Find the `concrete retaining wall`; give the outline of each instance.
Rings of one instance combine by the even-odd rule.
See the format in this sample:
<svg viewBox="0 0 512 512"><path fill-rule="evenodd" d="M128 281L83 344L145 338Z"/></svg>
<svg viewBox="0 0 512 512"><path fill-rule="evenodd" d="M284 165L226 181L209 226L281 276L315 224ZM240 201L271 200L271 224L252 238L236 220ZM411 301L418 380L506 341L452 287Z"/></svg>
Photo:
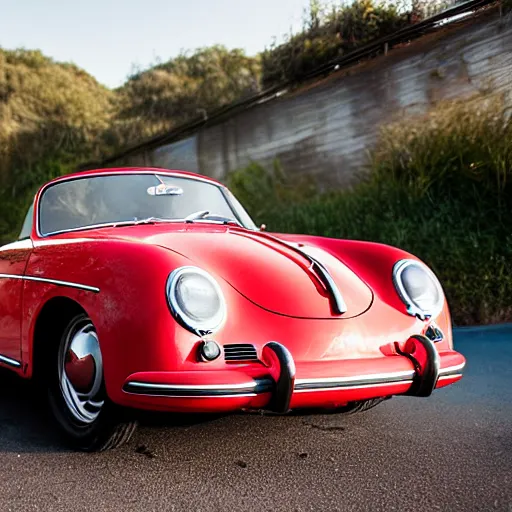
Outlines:
<svg viewBox="0 0 512 512"><path fill-rule="evenodd" d="M269 165L276 157L286 170L298 174L304 173L316 177L321 185L343 187L355 181L366 163L367 155L375 141L382 124L424 111L439 100L467 96L490 88L512 94L512 15L502 17L496 9L469 20L449 25L408 45L394 49L387 55L365 62L232 116L226 121L205 127L186 139L149 150L145 150L112 164L149 165L190 170L223 179L229 171L242 167L253 161Z"/></svg>

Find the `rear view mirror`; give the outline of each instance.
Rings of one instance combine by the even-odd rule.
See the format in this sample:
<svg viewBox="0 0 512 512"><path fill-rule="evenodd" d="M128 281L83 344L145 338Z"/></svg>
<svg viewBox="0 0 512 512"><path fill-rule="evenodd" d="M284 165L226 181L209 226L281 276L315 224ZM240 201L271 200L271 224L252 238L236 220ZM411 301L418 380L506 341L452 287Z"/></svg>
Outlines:
<svg viewBox="0 0 512 512"><path fill-rule="evenodd" d="M183 195L183 189L179 187L168 185L162 183L156 186L150 187L147 190L148 195L155 196L166 196Z"/></svg>

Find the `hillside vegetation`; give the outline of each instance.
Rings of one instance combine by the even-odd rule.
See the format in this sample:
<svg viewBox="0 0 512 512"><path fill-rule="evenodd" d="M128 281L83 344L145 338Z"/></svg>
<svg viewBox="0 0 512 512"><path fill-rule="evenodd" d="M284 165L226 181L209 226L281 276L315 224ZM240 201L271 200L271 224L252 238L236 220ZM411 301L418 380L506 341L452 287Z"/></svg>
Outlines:
<svg viewBox="0 0 512 512"><path fill-rule="evenodd" d="M98 160L124 147L159 133L259 90L260 59L247 57L241 50L228 50L219 46L184 55L133 76L118 90L109 90L84 71L72 64L58 63L43 55L40 51L24 50L0 50L0 241L12 239L21 224L23 215L37 187L49 179L71 171L81 162Z"/></svg>
<svg viewBox="0 0 512 512"><path fill-rule="evenodd" d="M118 92L120 101L118 119L138 123L144 134L161 130L210 113L221 106L229 104L259 92L260 88L260 59L247 57L242 50L229 51L219 46L200 50L194 53L182 55L166 63L157 65L149 70L133 75ZM130 138L140 138L140 132L134 131Z"/></svg>
<svg viewBox="0 0 512 512"><path fill-rule="evenodd" d="M275 85L284 79L301 80L306 72L373 39L393 32L444 6L444 1L403 1L357 0L348 5L344 3L328 9L316 0L312 0L310 8L305 14L303 30L255 57L247 57L242 50L228 50L220 45L184 54L131 76L123 86L115 90L109 90L75 65L56 62L36 50L0 50L0 241L12 239L20 227L23 214L36 188L49 178L68 172L84 161L97 161L123 148L170 129L194 118L207 117L213 110L258 92L264 87Z"/></svg>
<svg viewBox="0 0 512 512"><path fill-rule="evenodd" d="M47 178L64 172L82 158L89 158L97 152L92 142L98 138L108 126L112 108L111 103L112 92L99 84L89 75L75 66L68 64L57 64L45 57L38 51L0 51L0 239L19 226L22 213L36 184Z"/></svg>
<svg viewBox="0 0 512 512"><path fill-rule="evenodd" d="M230 186L259 223L265 223L270 231L307 233L331 237L376 241L400 247L418 256L433 268L444 286L456 324L470 324L512 321L512 182L512 115L502 96L477 96L470 101L455 101L443 103L426 115L385 127L369 164L368 179L351 190L320 195L312 193L311 184L290 185L291 181L278 168L266 170L255 164L232 174L229 179Z"/></svg>

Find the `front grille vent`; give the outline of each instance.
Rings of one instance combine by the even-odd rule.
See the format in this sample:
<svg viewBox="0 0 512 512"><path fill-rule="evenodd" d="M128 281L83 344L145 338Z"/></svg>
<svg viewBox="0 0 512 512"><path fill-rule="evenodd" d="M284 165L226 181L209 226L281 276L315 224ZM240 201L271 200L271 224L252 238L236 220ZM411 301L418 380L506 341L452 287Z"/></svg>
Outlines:
<svg viewBox="0 0 512 512"><path fill-rule="evenodd" d="M251 344L232 344L228 345L224 345L224 353L225 361L235 362L252 361L257 361L258 359L256 348Z"/></svg>

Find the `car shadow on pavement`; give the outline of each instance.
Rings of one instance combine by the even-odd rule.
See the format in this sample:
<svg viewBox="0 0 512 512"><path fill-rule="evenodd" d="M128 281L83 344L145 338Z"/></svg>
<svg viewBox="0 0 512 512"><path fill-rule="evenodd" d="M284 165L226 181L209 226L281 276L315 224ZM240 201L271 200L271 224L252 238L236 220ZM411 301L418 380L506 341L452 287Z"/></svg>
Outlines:
<svg viewBox="0 0 512 512"><path fill-rule="evenodd" d="M1 369L0 374L0 452L45 452L66 451L66 447L59 441L59 434L49 414L44 397L41 393L36 393L36 389L33 383L20 378L11 372Z"/></svg>
<svg viewBox="0 0 512 512"><path fill-rule="evenodd" d="M65 443L59 429L49 411L44 392L37 390L33 382L24 380L8 370L0 369L0 453L66 452L75 451ZM133 411L134 416L142 427L146 428L185 427L206 423L218 419L221 415L214 415L157 413L142 411Z"/></svg>

